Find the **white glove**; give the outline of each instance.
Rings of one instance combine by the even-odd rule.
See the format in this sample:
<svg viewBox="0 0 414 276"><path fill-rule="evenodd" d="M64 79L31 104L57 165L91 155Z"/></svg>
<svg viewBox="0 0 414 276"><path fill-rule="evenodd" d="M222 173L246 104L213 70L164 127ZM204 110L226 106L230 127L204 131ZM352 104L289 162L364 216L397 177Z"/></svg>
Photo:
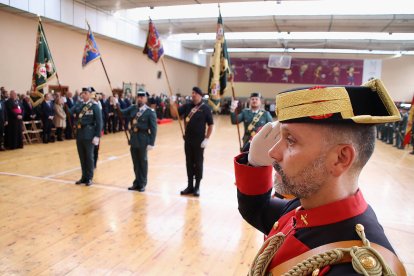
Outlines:
<svg viewBox="0 0 414 276"><path fill-rule="evenodd" d="M97 145L98 147L99 143L100 138L98 137L94 137L92 141L92 145L93 143L96 147Z"/></svg>
<svg viewBox="0 0 414 276"><path fill-rule="evenodd" d="M235 112L235 111L238 106L239 101L237 100L232 100L230 108L230 112L232 113Z"/></svg>
<svg viewBox="0 0 414 276"><path fill-rule="evenodd" d="M251 142L248 157L249 164L257 167L260 166L267 166L272 165L273 159L269 156L268 152L278 141L280 137L280 124L277 120L276 122L268 123L254 136Z"/></svg>
<svg viewBox="0 0 414 276"><path fill-rule="evenodd" d="M202 142L200 146L202 147L200 148L205 148L207 146L209 139L210 138L205 138Z"/></svg>
<svg viewBox="0 0 414 276"><path fill-rule="evenodd" d="M170 99L171 102L176 102L177 98L175 95L172 95Z"/></svg>
<svg viewBox="0 0 414 276"><path fill-rule="evenodd" d="M148 151L152 150L155 146L149 145L147 145L147 149Z"/></svg>

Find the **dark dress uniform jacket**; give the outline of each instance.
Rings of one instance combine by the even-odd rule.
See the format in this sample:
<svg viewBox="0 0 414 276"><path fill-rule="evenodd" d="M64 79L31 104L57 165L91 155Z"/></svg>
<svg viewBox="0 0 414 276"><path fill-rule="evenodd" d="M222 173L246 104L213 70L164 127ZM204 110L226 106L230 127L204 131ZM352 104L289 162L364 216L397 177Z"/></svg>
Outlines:
<svg viewBox="0 0 414 276"><path fill-rule="evenodd" d="M360 190L354 195L345 199L315 208L306 210L300 207L300 201L296 199L290 201L271 198L272 184L272 167L255 167L247 166L247 152L235 157L235 172L239 210L244 219L250 224L269 237L279 232L283 232L286 236L285 241L276 253L269 266L269 270L284 262L305 252L322 245L340 241L355 240L361 240L355 231L355 225L360 223L364 226L367 239L384 247L394 252L374 212L364 199ZM344 263L321 269L320 275L360 275L354 271L351 263Z"/></svg>
<svg viewBox="0 0 414 276"><path fill-rule="evenodd" d="M102 115L101 111L99 107L96 103L93 103L89 110L84 114L82 118L78 118L78 127L80 124L80 128L77 127L77 140L91 140L95 137L100 137L102 128ZM87 105L79 102L70 109L71 113L75 113L79 115L82 111L83 107Z"/></svg>
<svg viewBox="0 0 414 276"><path fill-rule="evenodd" d="M127 118L131 120L132 124L131 132L131 137L130 141L131 147L137 148L140 147L145 147L145 148L149 145L154 146L156 136L157 128L157 120L156 116L155 111L147 106L144 112L137 118L137 114L139 111L138 105L132 105L127 108L120 111Z"/></svg>

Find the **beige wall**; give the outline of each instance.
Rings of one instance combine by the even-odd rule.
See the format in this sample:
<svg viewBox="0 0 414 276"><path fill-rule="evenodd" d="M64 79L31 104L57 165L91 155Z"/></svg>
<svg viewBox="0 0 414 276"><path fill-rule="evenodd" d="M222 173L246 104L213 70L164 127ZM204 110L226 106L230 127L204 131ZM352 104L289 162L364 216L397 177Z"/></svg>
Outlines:
<svg viewBox="0 0 414 276"><path fill-rule="evenodd" d="M312 55L310 54L306 55L293 55L293 57L304 58L331 58L336 59L340 58L355 59L383 59L382 66L382 74L381 78L394 101L403 101L411 103L414 93L414 56L406 56L398 58L390 58L386 59L382 56L376 56L348 55L345 57L342 55ZM250 93L256 91L262 93L263 97L268 98L274 98L278 92L299 87L313 86L315 84L298 84L268 83L237 82L234 84L236 97L248 97ZM204 70L200 75L200 84L203 89L207 88L209 70ZM242 54L232 55L232 57L268 57L268 54ZM225 94L227 96L231 96L231 89L228 89Z"/></svg>
<svg viewBox="0 0 414 276"><path fill-rule="evenodd" d="M1 38L0 49L0 86L5 86L8 90L15 89L20 94L30 89L35 51L35 43L37 27L37 19L17 15L0 11L0 34ZM109 85L99 60L92 63L82 69L81 62L86 34L63 27L44 22L44 27L46 34L62 85L68 85L72 91L85 86L92 86L99 91L109 94ZM150 93L168 92L168 87L161 62L155 64L142 54L142 49L118 42L96 37L97 42L110 78L113 88L122 88L122 82L144 83ZM411 101L414 91L414 57L402 57L393 59L383 59L382 70L382 79L389 90L392 97L395 101ZM207 91L208 77L209 68L203 68L166 57L165 62L168 76L173 92L188 95L194 85L200 86L202 90ZM267 98L273 98L277 92L297 87L297 85L272 83L239 83L235 82L236 97L245 97L254 91L259 91ZM323 58L374 59L384 58L383 56L341 55L332 55L298 54L293 57ZM157 71L162 71L162 79L157 79ZM254 54L255 57L262 56L266 58L269 54ZM231 88L224 94L231 97ZM57 84L56 80L52 80L50 84ZM249 56L239 54L236 56Z"/></svg>
<svg viewBox="0 0 414 276"><path fill-rule="evenodd" d="M15 89L20 94L30 89L35 51L35 44L37 28L37 19L17 15L0 11L0 34L1 38L0 49L0 86L4 86L9 90ZM61 85L68 85L72 92L85 86L93 86L96 90L110 94L109 85L99 59L82 69L81 63L86 34L71 30L65 27L43 22L46 35L57 69ZM142 49L102 38L96 37L97 43L107 70L113 88L122 88L122 82L144 83L149 92L158 94L162 92L168 93L168 87L161 62L157 63L152 62L142 53ZM198 84L199 75L198 66L192 65L166 57L165 63L168 76L174 93L179 92L189 95L192 87ZM157 71L162 71L162 78L157 80ZM56 84L57 80L52 80L49 84Z"/></svg>

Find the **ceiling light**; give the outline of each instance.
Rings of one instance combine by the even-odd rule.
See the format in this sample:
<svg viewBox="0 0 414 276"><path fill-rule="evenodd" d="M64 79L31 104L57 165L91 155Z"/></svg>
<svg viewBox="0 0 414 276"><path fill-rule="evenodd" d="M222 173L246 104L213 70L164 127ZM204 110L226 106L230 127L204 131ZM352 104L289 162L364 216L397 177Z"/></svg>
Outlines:
<svg viewBox="0 0 414 276"><path fill-rule="evenodd" d="M390 51L368 50L363 50L341 49L318 49L296 48L238 48L228 48L228 52L239 53L263 52L264 53L320 53L343 54L359 54L382 55L392 55L394 56L398 54L403 55L414 55L414 51L399 52L395 51ZM205 53L212 53L214 49L205 49Z"/></svg>

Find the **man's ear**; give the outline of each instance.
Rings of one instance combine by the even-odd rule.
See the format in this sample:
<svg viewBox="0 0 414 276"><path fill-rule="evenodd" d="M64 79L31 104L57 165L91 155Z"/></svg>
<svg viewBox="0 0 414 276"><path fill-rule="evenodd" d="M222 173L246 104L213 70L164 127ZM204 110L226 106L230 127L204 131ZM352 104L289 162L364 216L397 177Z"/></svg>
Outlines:
<svg viewBox="0 0 414 276"><path fill-rule="evenodd" d="M333 157L332 161L330 165L331 166L330 171L332 172L333 176L339 176L341 175L345 172L349 170L349 169L355 161L356 157L356 152L354 147L350 144L341 144L339 145L338 145L334 148L332 153Z"/></svg>

